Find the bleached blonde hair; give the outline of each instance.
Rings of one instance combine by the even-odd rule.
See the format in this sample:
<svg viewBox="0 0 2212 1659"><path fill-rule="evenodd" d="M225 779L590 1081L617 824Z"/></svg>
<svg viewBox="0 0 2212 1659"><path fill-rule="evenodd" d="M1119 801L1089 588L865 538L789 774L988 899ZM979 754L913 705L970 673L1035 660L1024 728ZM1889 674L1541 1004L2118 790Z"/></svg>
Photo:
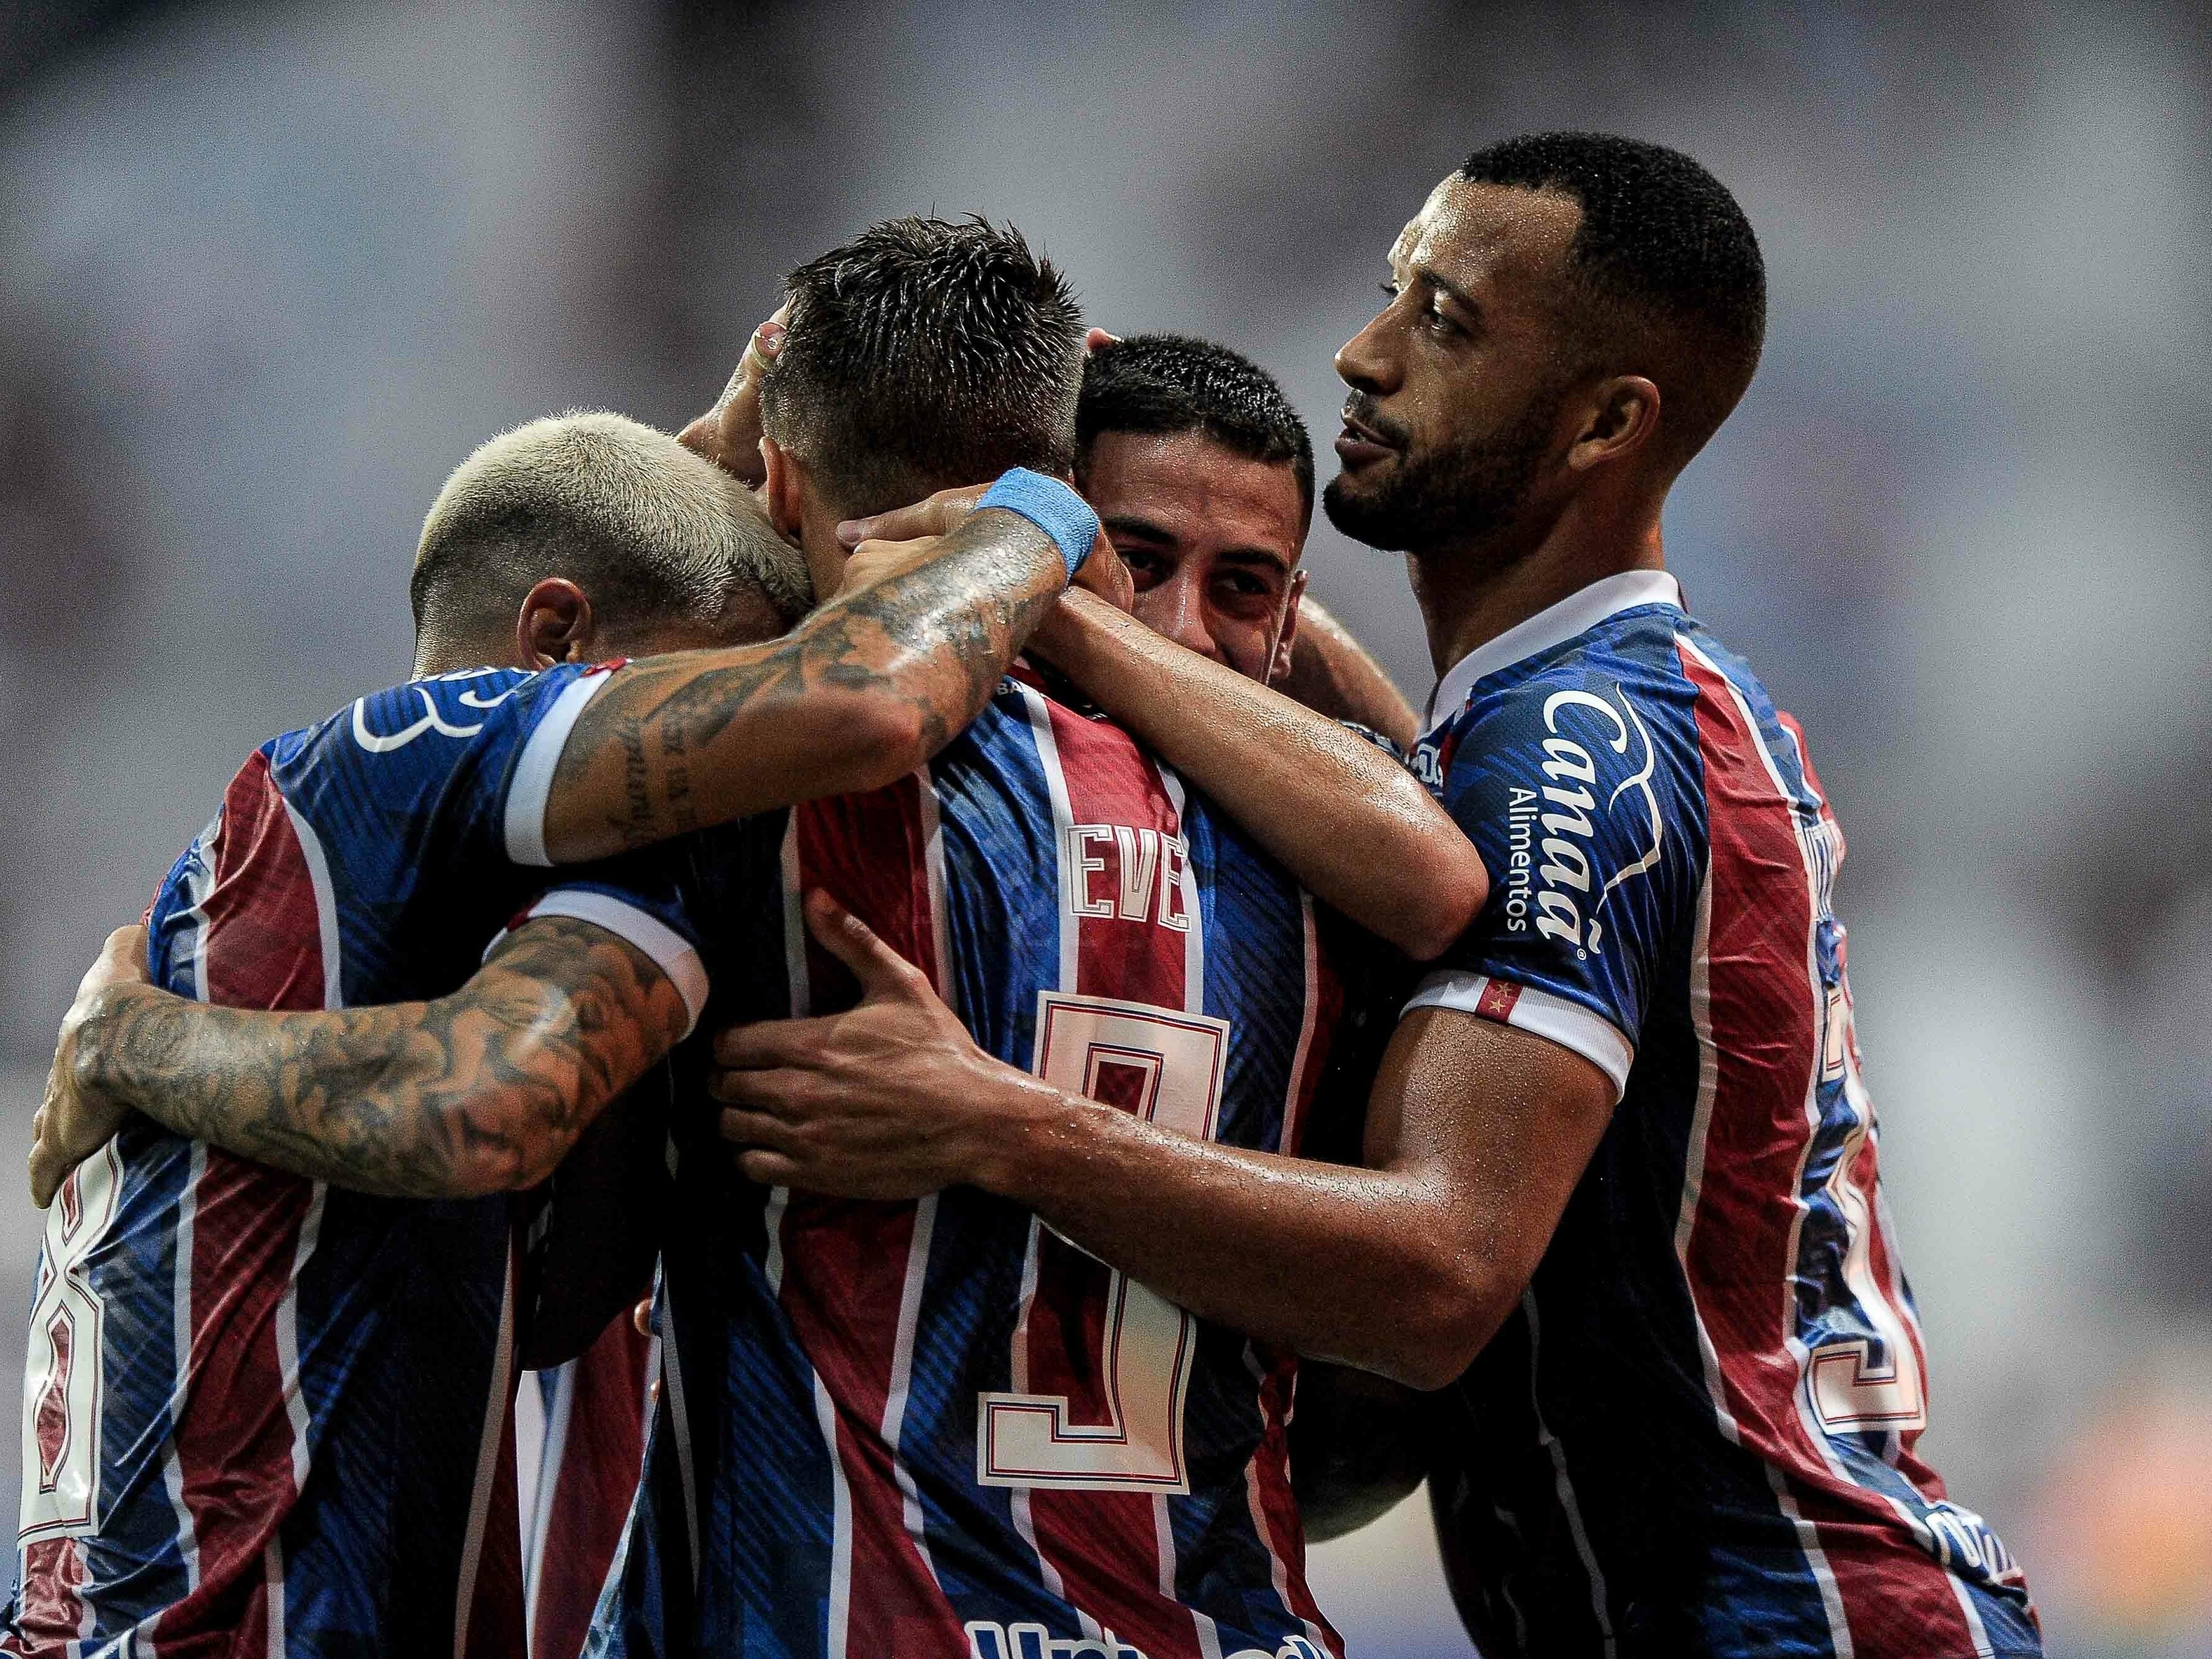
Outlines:
<svg viewBox="0 0 2212 1659"><path fill-rule="evenodd" d="M611 412L580 410L529 422L482 445L451 474L426 515L410 584L417 629L498 629L510 624L532 586L550 576L575 580L608 624L625 629L679 621L710 629L755 588L787 619L802 614L813 602L804 556L775 533L760 504L738 481L657 429Z"/></svg>

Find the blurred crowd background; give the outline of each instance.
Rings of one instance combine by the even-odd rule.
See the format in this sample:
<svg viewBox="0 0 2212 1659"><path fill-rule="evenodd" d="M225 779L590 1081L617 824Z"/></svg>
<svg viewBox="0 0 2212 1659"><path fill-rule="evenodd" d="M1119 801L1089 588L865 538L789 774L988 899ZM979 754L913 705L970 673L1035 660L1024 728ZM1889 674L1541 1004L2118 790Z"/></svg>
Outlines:
<svg viewBox="0 0 2212 1659"><path fill-rule="evenodd" d="M1531 128L1605 127L1686 148L1737 191L1765 244L1772 301L1765 362L1743 408L1674 492L1668 550L1693 604L1804 721L1852 849L1840 888L1890 1195L1932 1349L1932 1459L2026 1560L2057 1654L2212 1655L2212 46L2196 6L1293 3L1122 3L1054 13L981 3L40 5L0 8L0 835L12 873L0 886L0 1167L15 1169L56 1022L106 929L135 915L252 745L406 673L405 576L421 514L448 468L495 430L562 406L612 406L672 428L712 398L786 269L881 216L931 210L1010 217L1072 272L1097 323L1213 334L1272 368L1326 444L1340 395L1330 354L1372 311L1388 244L1431 185L1482 141ZM1316 1581L1357 1651L1389 1659L1464 1654L1416 1504L1317 1558ZM1368 639L1419 703L1431 677L1401 568L1316 526L1313 590ZM30 1275L38 1218L0 1201L0 1271ZM0 1393L13 1407L22 1328L0 1320ZM14 1440L0 1433L0 1515L15 1504Z"/></svg>

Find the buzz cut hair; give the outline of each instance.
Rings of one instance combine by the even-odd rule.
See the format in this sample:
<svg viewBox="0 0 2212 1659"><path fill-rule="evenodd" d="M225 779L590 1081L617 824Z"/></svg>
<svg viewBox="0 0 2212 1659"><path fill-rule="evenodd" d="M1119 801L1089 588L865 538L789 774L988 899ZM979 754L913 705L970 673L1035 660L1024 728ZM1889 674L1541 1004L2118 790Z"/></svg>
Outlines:
<svg viewBox="0 0 2212 1659"><path fill-rule="evenodd" d="M1679 466L1701 448L1739 401L1756 370L1765 328L1766 282L1762 254L1753 228L1733 194L1709 170L1687 155L1655 143L1600 132L1560 131L1514 137L1475 151L1456 174L1466 181L1557 193L1577 203L1582 216L1568 253L1575 282L1567 320L1583 368L1628 366L1639 350L1658 345L1666 373L1651 374L1662 391L1662 436Z"/></svg>
<svg viewBox="0 0 2212 1659"><path fill-rule="evenodd" d="M874 224L849 243L800 266L786 279L789 330L761 386L763 430L809 470L820 493L845 516L861 516L917 500L939 489L987 480L1016 465L1065 477L1073 465L1075 406L1083 362L1084 323L1070 286L1049 261L1033 254L1019 232L973 216L959 222L909 216Z"/></svg>
<svg viewBox="0 0 2212 1659"><path fill-rule="evenodd" d="M1310 527L1315 493L1314 455L1308 429L1272 374L1230 347L1194 337L1155 332L1134 335L1103 345L1086 360L1076 416L1077 467L1079 484L1097 438L1109 432L1165 436L1195 431L1247 459L1289 466L1299 489L1304 522Z"/></svg>
<svg viewBox="0 0 2212 1659"><path fill-rule="evenodd" d="M583 588L602 623L622 634L680 622L711 628L729 613L750 586L787 620L803 613L813 601L803 556L776 535L760 507L738 480L655 428L608 411L573 411L524 424L482 445L448 477L424 522L410 583L417 633L455 639L495 639L513 626L525 597L543 579L565 577Z"/></svg>

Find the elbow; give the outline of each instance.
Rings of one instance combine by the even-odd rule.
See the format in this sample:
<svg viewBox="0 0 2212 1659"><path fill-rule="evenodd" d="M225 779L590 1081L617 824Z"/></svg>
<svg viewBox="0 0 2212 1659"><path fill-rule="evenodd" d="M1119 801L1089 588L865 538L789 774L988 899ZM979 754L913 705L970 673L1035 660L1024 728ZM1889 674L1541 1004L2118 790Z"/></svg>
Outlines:
<svg viewBox="0 0 2212 1659"><path fill-rule="evenodd" d="M1468 1267L1440 1265L1436 1271L1420 1276L1428 1282L1413 1305L1395 1310L1390 1347L1370 1368L1409 1388L1424 1392L1440 1390L1458 1380L1509 1316L1518 1296Z"/></svg>
<svg viewBox="0 0 2212 1659"><path fill-rule="evenodd" d="M848 705L831 711L827 738L836 758L833 768L838 781L823 793L866 791L886 786L925 764L957 728L946 729L933 720L915 701L881 691L860 696Z"/></svg>
<svg viewBox="0 0 2212 1659"><path fill-rule="evenodd" d="M500 1087L481 1093L452 1115L430 1157L416 1195L458 1198L478 1198L526 1190L550 1178L568 1149L569 1139L550 1132L543 1112L517 1088Z"/></svg>
<svg viewBox="0 0 2212 1659"><path fill-rule="evenodd" d="M1452 946L1472 924L1487 902L1490 888L1487 873L1473 846L1454 829L1450 834L1457 847L1434 849L1419 861L1420 876L1406 884L1419 893L1419 903L1406 909L1399 926L1389 932L1389 939L1414 961L1425 963L1436 959Z"/></svg>

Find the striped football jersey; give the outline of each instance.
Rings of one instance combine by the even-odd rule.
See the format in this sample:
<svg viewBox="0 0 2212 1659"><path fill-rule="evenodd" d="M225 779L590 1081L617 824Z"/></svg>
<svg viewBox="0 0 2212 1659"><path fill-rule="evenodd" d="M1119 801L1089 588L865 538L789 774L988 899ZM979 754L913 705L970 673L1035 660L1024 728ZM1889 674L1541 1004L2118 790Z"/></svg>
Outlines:
<svg viewBox="0 0 2212 1659"><path fill-rule="evenodd" d="M675 1122L676 1194L664 1249L662 1386L635 1514L586 1652L860 1659L893 1655L998 1659L1316 1659L1341 1650L1308 1589L1285 1450L1295 1357L1195 1318L1071 1245L1019 1206L965 1188L908 1203L848 1202L745 1184L703 1108ZM805 933L800 896L823 886L922 969L985 1050L1114 1108L1237 1146L1295 1152L1308 1131L1345 986L1311 899L1220 814L1119 729L1015 678L929 769L882 791L812 804L702 841L694 881L717 980L714 1024L848 1006L851 981Z"/></svg>
<svg viewBox="0 0 2212 1659"><path fill-rule="evenodd" d="M19 1578L0 1653L274 1659L291 1655L510 1656L520 1652L522 1607L510 1415L515 1280L508 1199L420 1202L364 1196L270 1170L136 1119L68 1181L47 1217L33 1304L24 1403ZM705 985L674 894L544 868L544 806L562 741L607 672L564 665L536 675L489 669L398 686L262 746L231 781L216 818L176 863L149 910L150 969L157 984L202 1000L258 1009L322 1009L434 997L459 988L503 927L522 912L580 915L652 954L700 1006Z"/></svg>
<svg viewBox="0 0 2212 1659"><path fill-rule="evenodd" d="M1495 883L1486 910L1413 1000L1504 1023L1566 1046L1602 1070L1620 1103L1516 1312L1456 1386L1431 1486L1457 1598L1486 1655L1813 1655L1867 1659L2039 1653L2023 1575L1996 1534L1916 1454L1929 1407L1922 1335L1881 1192L1877 1120L1860 1072L1842 927L1831 902L1844 842L1794 723L1743 664L1685 614L1672 577L1640 570L1600 580L1481 647L1443 678L1414 764L1480 850Z"/></svg>

